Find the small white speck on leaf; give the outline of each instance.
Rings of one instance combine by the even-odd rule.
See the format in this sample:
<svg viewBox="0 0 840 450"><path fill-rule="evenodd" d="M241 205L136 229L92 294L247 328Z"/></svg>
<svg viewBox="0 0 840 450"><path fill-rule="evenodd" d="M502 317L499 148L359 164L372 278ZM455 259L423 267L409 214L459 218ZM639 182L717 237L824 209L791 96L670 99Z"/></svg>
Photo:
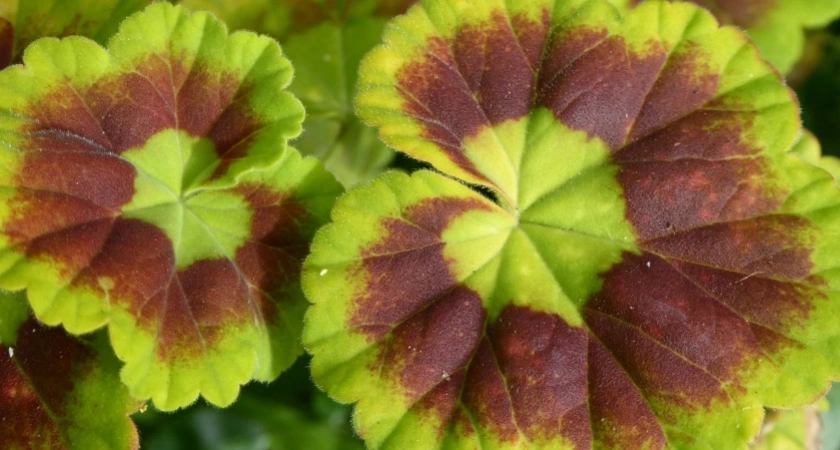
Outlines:
<svg viewBox="0 0 840 450"><path fill-rule="evenodd" d="M14 349L11 347L9 347L8 352L10 358L12 358L14 355Z"/></svg>
<svg viewBox="0 0 840 450"><path fill-rule="evenodd" d="M447 372L443 371L441 376L444 380L448 381L450 380L450 376Z"/></svg>
<svg viewBox="0 0 840 450"><path fill-rule="evenodd" d="M646 261L646 265L649 269L651 267L651 263L649 260L647 263Z"/></svg>
<svg viewBox="0 0 840 450"><path fill-rule="evenodd" d="M322 269L319 274L320 276L324 276L328 273L328 269Z"/></svg>

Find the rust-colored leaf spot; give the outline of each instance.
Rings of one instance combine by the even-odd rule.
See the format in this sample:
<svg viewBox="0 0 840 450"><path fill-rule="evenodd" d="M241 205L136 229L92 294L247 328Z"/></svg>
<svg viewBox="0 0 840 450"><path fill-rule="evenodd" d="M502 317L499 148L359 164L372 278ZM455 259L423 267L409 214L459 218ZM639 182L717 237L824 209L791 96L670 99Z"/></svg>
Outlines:
<svg viewBox="0 0 840 450"><path fill-rule="evenodd" d="M487 210L488 206L476 199L436 198L413 205L404 212L405 220L389 219L384 224L388 236L383 241L362 252L364 271L369 279L369 288L364 297L360 298L350 321L352 326L363 328L373 340L389 332L394 325L400 323L441 296L455 288L458 283L450 272L443 251L444 243L439 236L450 222L469 210ZM389 276L393 273L411 274L411 278L397 282Z"/></svg>

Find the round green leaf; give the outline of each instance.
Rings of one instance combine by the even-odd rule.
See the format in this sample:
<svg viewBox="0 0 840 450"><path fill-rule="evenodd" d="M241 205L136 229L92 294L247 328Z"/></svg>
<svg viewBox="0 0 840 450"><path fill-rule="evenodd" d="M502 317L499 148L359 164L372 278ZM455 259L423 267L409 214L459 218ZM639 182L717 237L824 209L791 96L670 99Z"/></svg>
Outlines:
<svg viewBox="0 0 840 450"><path fill-rule="evenodd" d="M0 206L0 288L26 289L37 318L50 325L61 324L72 333L85 333L108 323L111 340L118 357L127 363L120 374L136 398L151 398L164 410L186 406L200 394L216 405L227 405L235 399L240 385L253 378L271 380L292 363L301 350L298 340L305 301L298 285L299 268L314 230L323 222L340 188L316 160L304 159L285 143L300 132L304 108L285 88L292 79L292 69L274 40L246 32L228 34L224 25L207 13L188 14L184 9L161 2L127 19L105 49L80 37L38 40L25 51L23 64L0 73L0 135L3 143Z"/></svg>
<svg viewBox="0 0 840 450"><path fill-rule="evenodd" d="M307 313L304 342L313 355L313 378L339 401L357 402L354 424L372 448L743 448L759 433L765 406L788 408L814 402L840 374L840 296L836 293L840 195L830 174L790 151L801 132L795 97L741 32L718 24L708 12L687 3L647 2L621 18L606 0L510 2L500 1L426 0L389 24L380 45L362 63L357 111L394 148L431 164L442 173L388 174L349 192L335 206L332 223L317 233L304 269L304 288L313 305ZM460 182L485 186L497 201L493 202Z"/></svg>

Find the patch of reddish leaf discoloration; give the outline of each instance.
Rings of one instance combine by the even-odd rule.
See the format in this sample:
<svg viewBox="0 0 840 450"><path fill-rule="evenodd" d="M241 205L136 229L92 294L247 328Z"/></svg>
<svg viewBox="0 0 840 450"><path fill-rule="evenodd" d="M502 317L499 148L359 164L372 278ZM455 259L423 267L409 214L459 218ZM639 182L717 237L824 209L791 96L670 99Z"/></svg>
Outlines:
<svg viewBox="0 0 840 450"><path fill-rule="evenodd" d="M350 325L361 329L372 339L380 338L392 330L395 326L455 288L457 283L443 254L444 244L440 236L452 220L471 210L490 210L486 204L476 199L437 198L427 200L407 208L404 212L405 220L387 219L383 223L388 235L383 241L363 251L363 270L369 281L367 293L356 301L356 308L350 320ZM393 279L392 273L407 273L408 279Z"/></svg>
<svg viewBox="0 0 840 450"><path fill-rule="evenodd" d="M234 150L237 144L256 130L260 124L248 110L246 98L248 88L240 85L239 75L220 71L202 64L186 67L180 58L163 55L152 55L135 63L133 70L104 77L85 89L60 86L24 113L37 120L25 130L31 134L29 149L62 148L69 146L92 152L104 152L118 154L130 149L143 146L150 137L165 129L180 129L195 137L207 137L214 142L217 152L222 159L242 156Z"/></svg>
<svg viewBox="0 0 840 450"><path fill-rule="evenodd" d="M253 134L259 125L247 111L246 88L242 88L233 74L216 72L200 64L188 69L175 58L153 55L135 65L137 70L103 78L87 88L59 86L23 113L35 119L22 130L26 135L21 166L15 181L19 193L9 201L11 217L4 226L5 235L27 255L61 262L66 273L75 273L86 265L109 237L115 219L124 205L132 200L137 172L133 165L117 157L121 152L144 145L150 137L166 128L180 128L195 136L205 136L213 141L222 161L221 170L232 160L244 156L243 141Z"/></svg>
<svg viewBox="0 0 840 450"><path fill-rule="evenodd" d="M303 261L308 253L311 230L302 229L304 223L310 223L311 216L304 206L295 200L287 193L278 193L258 186L246 184L238 187L237 191L244 195L253 213L251 220L249 240L236 252L235 261L242 274L248 282L252 297L264 317L269 320L276 317L276 304L265 293L276 293L281 290L291 288L298 280ZM289 296L276 296L280 301Z"/></svg>
<svg viewBox="0 0 840 450"><path fill-rule="evenodd" d="M606 444L606 448L668 448L668 440L658 418L648 405L642 393L608 349L596 338L590 336L588 351L588 378L589 406L592 430L594 440Z"/></svg>
<svg viewBox="0 0 840 450"><path fill-rule="evenodd" d="M724 304L716 299L663 259L650 254L636 255L625 254L623 261L608 272L603 289L590 300L585 307L587 322L592 331L618 359L627 359L625 347L634 347L638 362L620 361L630 375L639 378L636 383L648 385L647 393L680 397L683 393L689 401L706 406L721 394L721 384L739 384L736 377L744 362L762 356L747 322ZM658 352L671 354L663 359L653 358Z"/></svg>
<svg viewBox="0 0 840 450"><path fill-rule="evenodd" d="M686 46L670 56L649 91L640 110L635 114L635 118L627 140L632 142L656 132L666 127L671 128L673 123L691 113L700 109L712 99L717 92L719 76L703 64L707 57L695 43L689 42ZM695 123L691 129L703 132L710 122L702 123ZM723 125L726 123L722 120L717 125ZM704 116L712 120L715 116ZM716 132L714 138L720 139ZM725 148L716 151L729 150ZM690 141L685 144L691 145ZM679 151L683 149L673 149Z"/></svg>
<svg viewBox="0 0 840 450"><path fill-rule="evenodd" d="M545 71L542 75L545 81L539 86L537 105L548 107L559 121L572 128L582 130L605 141L611 149L616 150L624 145L627 134L656 80L667 56L658 43L651 42L645 54L637 54L629 50L622 36L610 36L591 47L571 62L564 64L570 57L565 51L557 53L553 52L546 55L547 66L560 68L557 72ZM600 33L594 30L589 36L593 41ZM557 57L561 62L552 62Z"/></svg>
<svg viewBox="0 0 840 450"><path fill-rule="evenodd" d="M559 316L531 310L525 307L507 306L488 330L488 334L496 364L506 383L508 394L512 402L513 416L520 431L532 442L545 441L559 434L579 448L591 448L591 434L588 417L587 396L587 334L585 329L567 325ZM467 381L478 384L484 381L479 379Z"/></svg>
<svg viewBox="0 0 840 450"><path fill-rule="evenodd" d="M781 203L781 198L768 187L763 161L754 159L709 160L687 158L672 161L630 162L622 163L618 179L624 190L627 208L626 217L634 226L642 242L693 230L723 221L735 221L774 212Z"/></svg>
<svg viewBox="0 0 840 450"><path fill-rule="evenodd" d="M382 373L397 380L405 388L404 395L408 401L415 403L423 410L432 410L447 423L454 413L462 385L456 382L460 379L463 383L463 372L482 336L486 315L480 297L472 290L462 287L458 287L433 301L430 305L407 318L392 330L390 344L382 348L378 363L382 365Z"/></svg>
<svg viewBox="0 0 840 450"><path fill-rule="evenodd" d="M502 12L496 12L488 23L477 26L468 25L461 28L452 44L440 38L431 38L421 60L404 66L398 73L398 90L403 96L405 111L424 126L424 137L440 145L452 161L471 174L484 179L462 152L462 139L476 135L482 128L525 116L530 111L535 81L535 62L541 53L548 30L547 12L542 21L534 21L522 16L516 16L510 23Z"/></svg>
<svg viewBox="0 0 840 450"><path fill-rule="evenodd" d="M249 292L246 284L231 261L223 259L198 261L176 272L174 253L171 242L158 227L138 220L118 218L101 250L80 273L73 286L102 290L109 284L111 301L122 305L137 321L139 327L157 336L157 349L159 358L190 357L212 345L225 326L250 319Z"/></svg>
<svg viewBox="0 0 840 450"><path fill-rule="evenodd" d="M59 328L44 327L31 318L20 326L17 340L14 345L14 356L10 358L7 347L0 345L0 432L4 445L14 448L64 448L67 444L56 420L65 419L68 395L72 392L74 376L84 373L84 368L94 357L93 352Z"/></svg>

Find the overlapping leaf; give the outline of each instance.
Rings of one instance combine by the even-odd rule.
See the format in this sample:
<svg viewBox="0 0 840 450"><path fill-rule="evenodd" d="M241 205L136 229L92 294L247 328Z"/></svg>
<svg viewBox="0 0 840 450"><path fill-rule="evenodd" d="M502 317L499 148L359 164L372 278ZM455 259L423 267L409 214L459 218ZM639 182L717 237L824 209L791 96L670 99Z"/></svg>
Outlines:
<svg viewBox="0 0 840 450"><path fill-rule="evenodd" d="M285 141L299 133L304 109L285 89L293 72L274 40L241 31L228 36L224 25L205 12L192 15L168 4L156 4L126 20L106 50L85 38L45 39L32 44L24 54L24 64L0 73L0 139L3 143L0 208L0 287L13 290L27 288L29 300L38 318L49 325L62 324L71 333L84 333L108 323L111 340L119 358L127 363L120 376L137 398L153 398L158 408L171 409L191 403L200 392L211 402L224 406L235 399L239 386L253 377L270 381L301 352L298 340L304 301L298 285L298 271L313 231L324 219L340 187L315 160L301 158Z"/></svg>
<svg viewBox="0 0 840 450"><path fill-rule="evenodd" d="M803 28L817 28L829 23L840 15L840 3L835 0L813 0L805 2L798 0L688 0L710 10L723 24L735 25L744 29L755 42L759 48L763 57L772 63L783 73L789 72L802 54L804 43L804 35ZM609 0L624 11L641 3L646 0Z"/></svg>
<svg viewBox="0 0 840 450"><path fill-rule="evenodd" d="M761 435L755 444L750 447L755 450L809 450L821 448L819 436L822 427L820 421L820 411L828 407L825 399L818 404L792 410L776 410L770 412L763 428Z"/></svg>
<svg viewBox="0 0 840 450"><path fill-rule="evenodd" d="M40 448L61 449L138 449L137 431L128 416L139 407L139 402L130 398L127 389L118 378L119 362L108 344L106 335L99 333L81 340L68 335L61 329L45 327L29 316L24 293L4 294L0 295L0 395L0 434L3 440L3 448L11 450Z"/></svg>
<svg viewBox="0 0 840 450"><path fill-rule="evenodd" d="M303 154L315 156L323 161L327 169L345 186L351 186L368 180L381 172L393 158L393 152L378 139L375 131L357 119L352 106L359 63L364 55L377 44L387 18L404 11L414 0L372 0L345 2L306 0L283 2L254 1L243 4L224 1L191 0L183 3L193 8L206 9L218 14L234 28L257 29L280 39L287 56L292 62L297 74L289 89L305 104L307 112L304 131L295 144Z"/></svg>
<svg viewBox="0 0 840 450"><path fill-rule="evenodd" d="M151 0L6 0L0 7L0 69L19 61L25 47L38 38L53 36L83 35L91 38L102 44L115 33L121 21L131 14L143 8Z"/></svg>
<svg viewBox="0 0 840 450"><path fill-rule="evenodd" d="M347 193L334 207L333 222L317 234L305 266L304 287L313 304L307 315L303 341L313 355L314 379L339 401L357 402L354 424L373 448L743 448L758 433L766 407L792 407L814 401L840 373L838 246L840 197L831 175L790 151L801 131L794 97L744 35L733 28L720 28L710 13L686 3L648 2L621 18L605 0L548 0L528 2L427 0L387 26L384 42L362 62L358 111L393 146L457 179L435 173L389 174ZM491 189L496 202L463 185L463 181Z"/></svg>

